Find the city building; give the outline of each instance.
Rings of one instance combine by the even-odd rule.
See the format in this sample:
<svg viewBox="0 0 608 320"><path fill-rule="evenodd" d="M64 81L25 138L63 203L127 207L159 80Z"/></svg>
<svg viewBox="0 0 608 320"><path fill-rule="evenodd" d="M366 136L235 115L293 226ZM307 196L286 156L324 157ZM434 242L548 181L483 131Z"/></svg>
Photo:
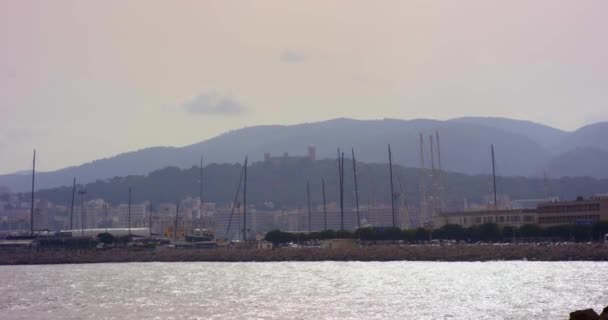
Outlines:
<svg viewBox="0 0 608 320"><path fill-rule="evenodd" d="M140 227L147 226L148 220L148 212L147 214L148 202L136 204L131 204L130 209L128 204L121 204L117 206L114 215L117 220L119 226L124 227L128 227L129 221L129 210L130 212L130 223L132 228L138 226Z"/></svg>
<svg viewBox="0 0 608 320"><path fill-rule="evenodd" d="M283 163L297 161L316 161L316 147L311 145L307 149L307 156L291 156L285 151L282 156L278 157L274 157L268 152L264 154L264 163L270 163L274 165L278 165Z"/></svg>
<svg viewBox="0 0 608 320"><path fill-rule="evenodd" d="M537 208L537 215L538 213L537 223L542 226L552 226L566 224L589 225L599 221L608 221L608 197L593 197L589 199L580 198L575 201L561 202L553 202L540 204Z"/></svg>
<svg viewBox="0 0 608 320"><path fill-rule="evenodd" d="M489 223L494 223L503 226L513 226L518 227L525 224L535 224L537 221L537 213L535 209L519 209L497 210L488 209L490 210L463 211L461 212L448 212L437 214L433 219L433 228L440 228L447 224L455 224L467 227Z"/></svg>
<svg viewBox="0 0 608 320"><path fill-rule="evenodd" d="M552 197L552 198L530 199L522 199L512 200L510 203L510 207L513 209L535 209L538 205L549 202L555 202L559 201L559 197Z"/></svg>
<svg viewBox="0 0 608 320"><path fill-rule="evenodd" d="M547 227L561 225L590 225L598 221L608 221L608 197L604 196L596 196L588 199L580 198L573 201L555 201L539 203L536 208L530 209L486 210L454 212L448 212L437 214L433 220L433 228L439 228L447 224L457 224L465 227L469 227L486 223L495 223L502 227L507 226L519 227L525 224L537 224L543 227Z"/></svg>

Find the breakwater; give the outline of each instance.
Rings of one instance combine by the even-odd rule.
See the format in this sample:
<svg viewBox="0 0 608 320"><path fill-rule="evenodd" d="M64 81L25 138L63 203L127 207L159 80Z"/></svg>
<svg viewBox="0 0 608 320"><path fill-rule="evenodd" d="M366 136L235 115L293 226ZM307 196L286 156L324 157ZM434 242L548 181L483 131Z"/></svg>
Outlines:
<svg viewBox="0 0 608 320"><path fill-rule="evenodd" d="M254 261L264 262L279 261L485 261L508 260L553 261L608 261L608 245L600 244L520 245L447 245L443 246L423 245L391 246L374 246L336 249L324 248L229 249L225 248L207 249L153 248L133 248L81 250L13 250L0 252L0 265L29 264L103 263L108 262L139 262L158 261L162 262L183 261L245 262Z"/></svg>

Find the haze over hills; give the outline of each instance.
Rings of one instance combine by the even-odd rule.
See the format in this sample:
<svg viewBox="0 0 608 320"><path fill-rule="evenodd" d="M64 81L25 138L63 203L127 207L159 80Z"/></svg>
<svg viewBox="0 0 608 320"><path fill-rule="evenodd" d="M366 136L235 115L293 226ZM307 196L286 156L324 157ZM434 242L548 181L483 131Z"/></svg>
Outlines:
<svg viewBox="0 0 608 320"><path fill-rule="evenodd" d="M579 176L608 177L608 147L604 142L608 137L608 123L596 123L572 132L564 131L533 122L501 118L466 117L443 121L423 119L407 120L390 119L376 120L357 120L341 118L326 121L285 126L279 125L257 126L230 131L207 140L183 147L155 147L130 152L80 165L38 174L36 188L41 189L71 184L74 177L81 183L121 176L146 174L154 170L170 166L189 168L199 163L200 155L204 155L205 163L240 163L247 154L252 161L261 161L267 151L277 157L285 152L294 155L304 155L308 145L315 145L318 159L335 157L338 146L348 151L354 146L359 161L371 163L387 162L387 144L391 143L395 163L413 167L419 167L419 132L424 134L426 167L429 167L429 136L438 131L440 135L442 164L445 170L469 174L489 173L491 169L490 154L490 145L495 144L497 159L497 174L505 176L541 176L546 172L550 177ZM22 174L0 175L0 186L7 186L13 191L27 191L30 187L30 180Z"/></svg>
<svg viewBox="0 0 608 320"><path fill-rule="evenodd" d="M337 203L339 199L339 186L336 163L333 159L310 161L304 157L296 160L271 163L257 162L248 167L248 203L253 204L258 208L264 208L270 201L278 208L305 208L307 199L306 186L310 182L311 204L315 207L322 204L321 180L325 179L327 202ZM145 176L134 175L86 184L87 198L92 199L101 198L114 205L126 203L129 188L133 189L133 199L136 203L148 200L155 206L164 203L169 203L188 197L198 197L200 188L200 167L184 169L169 167L154 171ZM556 196L562 199L574 199L578 196L589 196L608 191L608 179L594 179L585 177L553 179L516 177L498 177L497 182L498 195L507 195L512 199L535 199ZM488 175L468 175L456 173L446 173L443 178L445 187L443 197L446 210L463 210L465 198L468 203L486 204L489 199L492 177ZM204 199L224 207L233 201L243 164L211 164L204 167L203 175ZM365 206L372 202L376 206L390 203L389 164L368 164L359 162L357 166L358 188L361 206ZM411 208L418 208L420 203L419 170L395 165L393 171L395 191L400 197L398 201L403 206L401 195L405 195L405 203ZM73 188L69 186L38 191L36 196L59 204L69 205ZM351 210L355 205L354 183L351 159L345 159L344 196L345 206ZM22 193L23 201L27 201L29 193ZM434 191L429 187L426 191L427 195Z"/></svg>
<svg viewBox="0 0 608 320"><path fill-rule="evenodd" d="M602 150L608 152L608 122L601 122L585 126L566 136L561 140L559 145L555 146L555 152L566 152L575 150L581 148L588 148Z"/></svg>
<svg viewBox="0 0 608 320"><path fill-rule="evenodd" d="M519 134L523 134L542 146L549 147L549 151L553 151L554 147L558 145L563 138L568 135L567 131L562 130L545 125L525 120L516 120L505 118L472 117L471 117L463 117L449 120L455 122L459 122L472 124L486 126L507 131L508 132Z"/></svg>

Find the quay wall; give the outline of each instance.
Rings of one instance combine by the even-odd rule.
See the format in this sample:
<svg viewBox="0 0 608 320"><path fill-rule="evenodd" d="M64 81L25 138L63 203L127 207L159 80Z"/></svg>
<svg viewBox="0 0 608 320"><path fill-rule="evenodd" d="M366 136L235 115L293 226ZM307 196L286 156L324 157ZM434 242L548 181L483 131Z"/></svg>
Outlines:
<svg viewBox="0 0 608 320"><path fill-rule="evenodd" d="M604 244L525 245L452 245L442 246L420 245L396 246L376 246L349 248L296 248L250 249L221 248L211 249L149 248L94 249L86 250L42 250L20 249L0 252L0 265L53 264L126 262L149 262L156 261L163 262L186 261L241 262L306 261L489 261L512 260L551 261L608 261L608 245Z"/></svg>

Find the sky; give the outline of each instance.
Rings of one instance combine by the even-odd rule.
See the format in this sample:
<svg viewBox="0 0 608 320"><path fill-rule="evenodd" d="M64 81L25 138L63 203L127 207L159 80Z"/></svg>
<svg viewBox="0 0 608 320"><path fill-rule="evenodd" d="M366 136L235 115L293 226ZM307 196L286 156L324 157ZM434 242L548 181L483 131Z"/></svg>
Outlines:
<svg viewBox="0 0 608 320"><path fill-rule="evenodd" d="M608 1L511 0L407 1L314 1L212 1L112 1L41 1L1 0L0 5L0 175L29 168L33 149L37 149L39 170L53 170L151 146L185 146L227 131L262 124L290 124L344 117L359 119L399 118L404 119L424 118L445 119L466 116L496 116L531 120L570 131L590 123L608 120L608 40Z"/></svg>

